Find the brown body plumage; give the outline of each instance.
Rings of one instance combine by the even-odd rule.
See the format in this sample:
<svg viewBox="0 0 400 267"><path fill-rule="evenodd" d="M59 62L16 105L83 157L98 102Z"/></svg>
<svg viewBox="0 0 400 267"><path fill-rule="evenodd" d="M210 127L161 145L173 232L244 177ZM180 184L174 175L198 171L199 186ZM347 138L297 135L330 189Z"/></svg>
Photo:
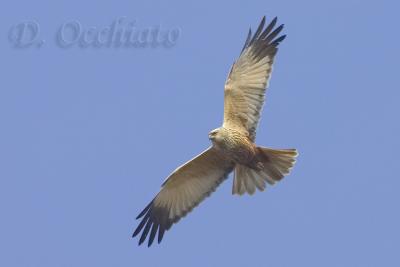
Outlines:
<svg viewBox="0 0 400 267"><path fill-rule="evenodd" d="M257 164L257 153L258 151L256 145L249 139L249 134L235 129L221 127L210 132L209 138L212 142L213 146L227 157L233 161L237 164L248 166L252 168L256 168Z"/></svg>
<svg viewBox="0 0 400 267"><path fill-rule="evenodd" d="M224 119L223 126L208 133L213 145L191 160L176 169L166 180L162 185L162 189L138 216L141 220L133 235L135 236L142 232L139 242L141 245L149 235L148 243L150 247L158 232L158 243L162 240L164 233L208 196L227 178L229 173L234 172L234 177L232 193L240 195L245 193L252 194L258 189L263 192L267 184L272 185L287 175L294 164L298 152L294 149L287 149L279 150L256 146L255 142L256 132L274 59L277 52L279 43L284 40L285 35L278 36L284 25L276 26L276 18L265 28L265 16L253 36L250 30L239 58L232 66L225 84L224 93Z"/></svg>

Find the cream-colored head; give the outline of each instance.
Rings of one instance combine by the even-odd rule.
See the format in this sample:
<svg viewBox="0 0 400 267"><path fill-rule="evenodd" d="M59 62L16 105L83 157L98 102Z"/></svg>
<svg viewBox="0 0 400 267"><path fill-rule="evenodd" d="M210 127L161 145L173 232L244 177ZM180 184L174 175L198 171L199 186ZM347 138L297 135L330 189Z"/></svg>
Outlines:
<svg viewBox="0 0 400 267"><path fill-rule="evenodd" d="M217 128L209 132L209 140L214 144L221 142L223 139L223 132L224 132L222 127L218 128Z"/></svg>
<svg viewBox="0 0 400 267"><path fill-rule="evenodd" d="M216 139L217 136L219 131L219 128L217 128L209 132L208 136L211 141L215 139Z"/></svg>

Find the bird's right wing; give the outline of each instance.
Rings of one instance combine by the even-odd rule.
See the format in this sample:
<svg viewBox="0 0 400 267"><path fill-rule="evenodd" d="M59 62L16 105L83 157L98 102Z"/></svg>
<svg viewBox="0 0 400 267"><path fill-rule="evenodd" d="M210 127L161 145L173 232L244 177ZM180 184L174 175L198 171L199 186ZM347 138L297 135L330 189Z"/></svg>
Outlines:
<svg viewBox="0 0 400 267"><path fill-rule="evenodd" d="M214 148L210 147L199 155L175 170L166 180L163 184L161 190L142 212L136 218L143 218L132 236L138 235L142 231L141 237L139 241L139 246L144 241L150 231L150 236L148 242L149 247L152 243L158 231L158 242L160 243L166 230L169 230L173 223L177 222L199 204L202 200L213 192L221 182L225 180L235 165Z"/></svg>
<svg viewBox="0 0 400 267"><path fill-rule="evenodd" d="M224 127L235 128L243 131L249 133L250 138L254 141L257 127L260 117L261 110L264 103L266 87L268 86L268 82L272 69L274 58L277 52L279 43L284 40L286 35L278 36L283 28L283 24L274 29L278 18L273 19L271 23L264 29L265 21L264 16L256 32L252 35L250 30L246 41L239 58L233 65L226 81L224 92Z"/></svg>

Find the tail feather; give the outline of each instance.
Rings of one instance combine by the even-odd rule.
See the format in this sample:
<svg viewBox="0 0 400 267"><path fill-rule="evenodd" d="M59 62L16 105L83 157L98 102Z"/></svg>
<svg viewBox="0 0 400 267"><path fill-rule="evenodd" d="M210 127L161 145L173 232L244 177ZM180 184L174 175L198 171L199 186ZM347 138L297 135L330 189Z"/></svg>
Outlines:
<svg viewBox="0 0 400 267"><path fill-rule="evenodd" d="M250 174L252 174L250 171L246 173L247 175L247 179L244 179L244 184L246 189L249 194L253 194L254 193L256 189L255 184L256 182L253 176Z"/></svg>
<svg viewBox="0 0 400 267"><path fill-rule="evenodd" d="M244 179L238 177L244 177L245 173L243 172L244 170L244 168L240 168L240 166L238 166L235 168L234 175L233 186L235 194L243 195L246 191L244 184Z"/></svg>
<svg viewBox="0 0 400 267"><path fill-rule="evenodd" d="M284 176L288 175L291 169L294 165L298 154L296 149L273 149L262 147L258 147L259 152L256 161L261 162L259 170L253 169L247 166L241 165L238 164L235 168L235 172L232 193L235 194L242 195L246 192L251 195L255 192L256 188L262 192L266 187L266 183L272 185L281 180Z"/></svg>
<svg viewBox="0 0 400 267"><path fill-rule="evenodd" d="M254 182L255 187L261 191L264 191L265 187L265 183L263 179L260 177L259 176L255 170L252 170L248 172L252 178L253 184Z"/></svg>

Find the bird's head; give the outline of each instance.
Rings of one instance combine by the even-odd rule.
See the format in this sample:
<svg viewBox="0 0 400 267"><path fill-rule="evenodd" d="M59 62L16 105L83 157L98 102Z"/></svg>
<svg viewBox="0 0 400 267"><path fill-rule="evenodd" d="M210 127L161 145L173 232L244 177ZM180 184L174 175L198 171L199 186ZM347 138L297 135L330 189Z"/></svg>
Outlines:
<svg viewBox="0 0 400 267"><path fill-rule="evenodd" d="M219 138L220 128L216 128L218 129L215 129L209 132L209 136L208 134L209 140L214 141L218 139Z"/></svg>

